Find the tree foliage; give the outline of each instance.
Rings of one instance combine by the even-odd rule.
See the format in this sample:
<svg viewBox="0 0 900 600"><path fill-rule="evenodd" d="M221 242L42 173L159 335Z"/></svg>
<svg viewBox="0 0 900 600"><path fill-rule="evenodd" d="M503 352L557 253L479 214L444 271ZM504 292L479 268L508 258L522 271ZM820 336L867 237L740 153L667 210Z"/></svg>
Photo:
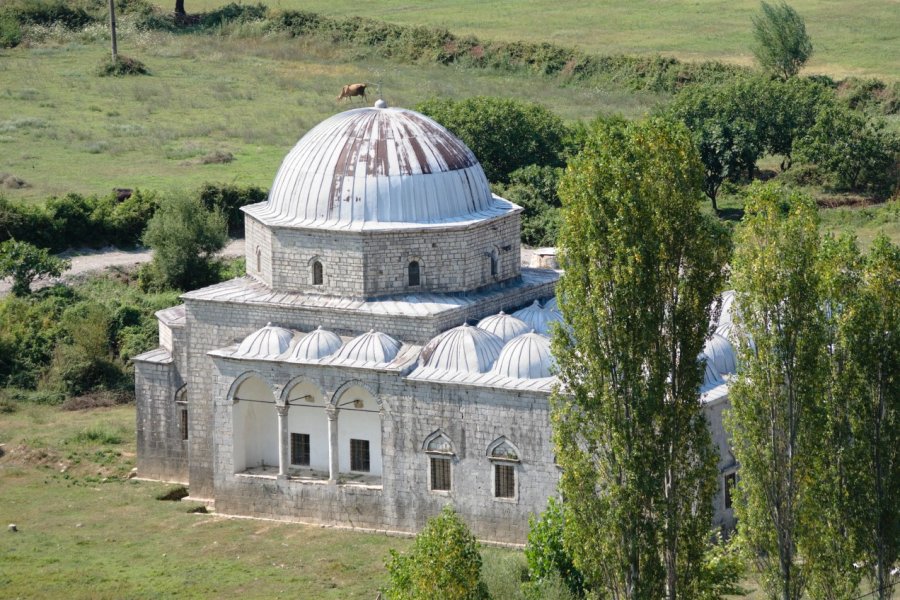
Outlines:
<svg viewBox="0 0 900 600"><path fill-rule="evenodd" d="M539 518L532 516L529 520L529 532L525 552L530 578L534 583L559 577L574 596L581 598L584 594L584 581L564 543L565 518L562 503L551 497L545 510Z"/></svg>
<svg viewBox="0 0 900 600"><path fill-rule="evenodd" d="M512 172L532 164L543 166L564 167L565 140L567 133L566 127L560 118L542 105L495 97L474 97L459 101L448 99L432 99L415 106L417 110L433 118L460 138L477 156L489 181L496 183L507 183Z"/></svg>
<svg viewBox="0 0 900 600"><path fill-rule="evenodd" d="M754 39L755 43L752 48L754 55L762 68L786 79L796 75L812 54L813 48L802 19L793 8L783 1L778 5L761 1L761 13L752 18Z"/></svg>
<svg viewBox="0 0 900 600"><path fill-rule="evenodd" d="M408 553L402 555L393 550L387 565L389 582L384 591L386 598L393 600L430 600L436 598L451 600L482 600L488 598L487 589L481 579L481 558L479 544L450 505L446 505L439 515L429 520L425 527L416 537L414 544Z"/></svg>
<svg viewBox="0 0 900 600"><path fill-rule="evenodd" d="M155 277L162 286L178 289L189 289L213 282L218 274L218 265L214 259L215 253L221 250L227 240L226 230L227 226L226 218L220 211L207 211L198 199L186 196L174 196L161 205L148 224L143 238L145 243L153 249L153 260L151 264Z"/></svg>
<svg viewBox="0 0 900 600"><path fill-rule="evenodd" d="M37 247L31 244L14 240L8 240L0 244L0 279L12 278L12 293L18 296L28 295L31 291L30 287L32 282L39 277L57 277L70 267L70 262L51 255L47 249Z"/></svg>
<svg viewBox="0 0 900 600"><path fill-rule="evenodd" d="M714 296L723 279L728 247L727 237L714 221L699 213L703 170L686 128L658 119L617 127L599 127L582 153L572 162L559 188L565 212L560 242L565 271L558 288L561 309L572 332L558 331L553 342L564 392L554 395L552 419L566 513L565 542L588 586L617 598L693 597L700 591L702 558L707 545L712 496L716 489L716 458L697 393L703 375L698 358L706 338Z"/></svg>
<svg viewBox="0 0 900 600"><path fill-rule="evenodd" d="M811 479L815 477L820 439L820 401L826 380L822 310L820 300L817 255L819 248L817 211L813 200L798 193L788 193L776 185L752 185L747 195L744 223L738 233L732 271L738 307L737 323L741 332L738 352L742 366L730 389L732 405L729 418L735 456L742 467L735 508L741 536L757 561L768 593L783 600L799 600L806 586L807 570L798 558L798 550L816 517L811 510Z"/></svg>
<svg viewBox="0 0 900 600"><path fill-rule="evenodd" d="M818 109L814 124L799 141L797 154L801 159L818 165L833 175L839 188L854 190L862 189L884 195L891 192L891 188L897 185L897 162L900 157L900 136L886 129L885 122L881 119L868 117L862 113L833 103L821 105Z"/></svg>

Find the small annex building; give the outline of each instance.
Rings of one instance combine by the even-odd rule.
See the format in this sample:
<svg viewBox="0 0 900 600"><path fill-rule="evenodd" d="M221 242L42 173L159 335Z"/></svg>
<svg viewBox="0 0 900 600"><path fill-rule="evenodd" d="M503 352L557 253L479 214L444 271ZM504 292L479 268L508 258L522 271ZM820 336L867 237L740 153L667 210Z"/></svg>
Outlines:
<svg viewBox="0 0 900 600"><path fill-rule="evenodd" d="M559 272L520 266L521 207L492 194L479 162L468 147L433 120L409 110L388 107L380 100L375 107L350 110L329 118L308 132L285 157L265 202L245 207L246 276L184 294L182 305L158 312L160 347L134 358L137 406L137 465L139 477L188 483L192 497L212 500L218 513L412 533L450 502L481 540L523 544L530 514L540 513L557 490L559 471L554 459L548 405L555 382L548 332L561 318L553 295ZM714 439L721 449L722 485L736 470L720 420L735 359L725 331L707 344L707 380L702 390ZM723 490L717 500L717 522L731 525L730 500ZM729 312L723 311L721 327L728 327Z"/></svg>

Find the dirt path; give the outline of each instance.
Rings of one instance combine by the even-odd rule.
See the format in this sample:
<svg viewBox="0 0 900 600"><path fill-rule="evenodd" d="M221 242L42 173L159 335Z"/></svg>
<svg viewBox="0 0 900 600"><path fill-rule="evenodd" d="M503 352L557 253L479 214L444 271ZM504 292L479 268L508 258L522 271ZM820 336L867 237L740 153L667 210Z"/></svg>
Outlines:
<svg viewBox="0 0 900 600"><path fill-rule="evenodd" d="M100 250L94 249L68 250L58 256L71 260L71 267L59 278L36 280L32 285L32 289L38 289L49 286L58 281L70 281L91 272L99 271L113 267L131 267L148 262L152 259L152 250L144 248L133 250L122 250L111 246ZM521 265L526 266L545 266L554 267L555 264L539 264L540 260L535 258L535 255L548 255L553 253L553 249L542 248L530 249L522 247L521 252ZM244 256L245 250L245 239L234 239L229 242L219 255L226 258ZM0 296L6 295L11 288L11 283L5 280L0 282Z"/></svg>
<svg viewBox="0 0 900 600"><path fill-rule="evenodd" d="M152 258L152 250L145 248L130 250L123 250L113 247L108 247L101 249L91 249L69 250L57 256L71 260L71 268L65 272L61 278L44 279L36 280L32 285L32 289L37 289L51 285L58 281L69 281L91 272L99 271L112 267L130 267L149 262ZM245 243L243 239L235 239L230 241L219 255L228 258L244 256ZM0 296L5 295L11 288L11 283L5 280L0 282Z"/></svg>

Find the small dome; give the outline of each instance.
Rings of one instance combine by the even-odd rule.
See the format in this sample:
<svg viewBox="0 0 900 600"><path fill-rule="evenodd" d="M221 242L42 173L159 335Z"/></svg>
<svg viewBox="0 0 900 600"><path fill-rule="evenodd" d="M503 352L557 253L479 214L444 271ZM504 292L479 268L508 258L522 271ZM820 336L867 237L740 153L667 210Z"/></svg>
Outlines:
<svg viewBox="0 0 900 600"><path fill-rule="evenodd" d="M494 198L481 166L472 152L462 141L429 117L413 111L380 105L374 108L361 108L345 111L328 118L304 135L285 158L274 180L266 203L249 207L246 211L268 224L291 227L360 228L367 224L400 223L428 224L476 218L485 211L509 210L509 204Z"/></svg>
<svg viewBox="0 0 900 600"><path fill-rule="evenodd" d="M722 375L731 374L735 373L737 369L735 352L731 344L727 338L715 332L706 343L703 352L708 359L708 363L712 364L718 373Z"/></svg>
<svg viewBox="0 0 900 600"><path fill-rule="evenodd" d="M341 347L342 343L340 337L330 331L322 329L321 326L315 330L305 335L299 340L290 356L291 360L316 360L333 354Z"/></svg>
<svg viewBox="0 0 900 600"><path fill-rule="evenodd" d="M425 366L442 370L476 373L484 373L488 371L497 359L503 346L503 342L498 336L477 327L472 327L464 324L441 334L440 339L425 362Z"/></svg>
<svg viewBox="0 0 900 600"><path fill-rule="evenodd" d="M521 320L537 333L546 335L550 333L552 322L562 322L562 318L559 312L545 309L541 307L539 302L535 300L532 305L513 313L513 316Z"/></svg>
<svg viewBox="0 0 900 600"><path fill-rule="evenodd" d="M543 378L552 376L551 369L555 365L555 361L551 353L550 340L544 336L532 332L520 336L507 343L502 350L492 371L494 373L508 377L522 379L530 379Z"/></svg>
<svg viewBox="0 0 900 600"><path fill-rule="evenodd" d="M369 332L361 335L347 342L340 350L336 356L338 359L362 362L387 363L395 358L401 346L400 342L386 334L372 330Z"/></svg>
<svg viewBox="0 0 900 600"><path fill-rule="evenodd" d="M559 309L556 297L554 296L545 302L543 307L545 310L549 310L557 312L560 312Z"/></svg>
<svg viewBox="0 0 900 600"><path fill-rule="evenodd" d="M703 383L701 385L702 388L710 388L725 384L726 383L707 356L703 352L698 356L698 360L703 361L705 366Z"/></svg>
<svg viewBox="0 0 900 600"><path fill-rule="evenodd" d="M246 337L241 343L233 356L237 357L259 359L270 359L278 356L287 350L293 337L293 332L284 328L273 326L269 323L264 327Z"/></svg>
<svg viewBox="0 0 900 600"><path fill-rule="evenodd" d="M530 331L531 327L519 319L501 311L499 314L489 316L481 320L477 325L477 327L495 335L501 339L504 343L508 342L514 338Z"/></svg>

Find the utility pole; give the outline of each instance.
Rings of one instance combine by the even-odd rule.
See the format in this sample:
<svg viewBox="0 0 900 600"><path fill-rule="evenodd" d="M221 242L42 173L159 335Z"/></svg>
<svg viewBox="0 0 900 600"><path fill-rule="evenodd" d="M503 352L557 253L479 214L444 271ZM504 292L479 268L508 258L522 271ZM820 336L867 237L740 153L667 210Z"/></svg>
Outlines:
<svg viewBox="0 0 900 600"><path fill-rule="evenodd" d="M116 29L115 6L115 0L109 0L109 17L111 37L111 54L113 63L117 63L117 40Z"/></svg>

